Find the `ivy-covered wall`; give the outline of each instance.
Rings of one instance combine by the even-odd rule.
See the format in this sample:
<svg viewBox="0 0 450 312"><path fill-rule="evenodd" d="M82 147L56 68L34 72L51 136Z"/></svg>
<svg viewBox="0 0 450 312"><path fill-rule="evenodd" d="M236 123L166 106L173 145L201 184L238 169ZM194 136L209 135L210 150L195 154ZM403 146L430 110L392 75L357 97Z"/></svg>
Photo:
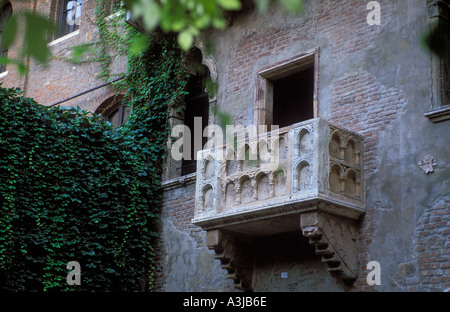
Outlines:
<svg viewBox="0 0 450 312"><path fill-rule="evenodd" d="M186 79L183 69L182 54L170 38L151 42L146 53L130 58L130 72L138 72L120 83L132 96L133 112L126 124L115 129L98 116L76 108L66 110L57 107L49 109L22 95L18 89L0 89L0 203L2 214L0 218L0 290L39 291L65 290L138 291L152 288L153 264L154 224L158 216L161 192L160 179L168 134L168 107L177 103L184 93ZM75 287L67 284L66 279L69 272L66 267L70 261L78 261L81 266L81 285Z"/></svg>
<svg viewBox="0 0 450 312"><path fill-rule="evenodd" d="M110 1L96 1L84 3L79 35L51 45L53 56L48 67L40 67L31 62L26 76L19 78L14 67L9 65L9 73L0 79L0 85L13 88L0 88L0 237L0 290L21 291L130 291L149 290L153 289L154 261L154 246L157 239L155 224L158 218L162 195L160 178L169 135L168 114L170 106L178 106L183 97L187 79L184 67L184 53L177 47L176 38L168 35L151 38L145 37L125 23L123 8L111 8ZM127 105L132 106L132 113L125 124L116 129L92 113L104 100L114 94L123 94ZM42 106L61 100L119 76L128 77L119 82L62 104L66 108L71 106L84 108L61 109ZM67 285L66 278L70 270L65 267L71 261L79 261L81 268L81 286ZM52 14L43 2L35 2L35 10L46 16ZM24 9L24 4L13 0L14 11ZM16 43L8 52L13 55L21 43ZM25 87L24 93L15 86ZM149 47L144 53L142 47Z"/></svg>
<svg viewBox="0 0 450 312"><path fill-rule="evenodd" d="M158 187L153 181L157 178L153 165L147 163L146 154L131 132L116 130L97 117L76 109L65 110L57 108L49 109L28 98L22 97L17 89L0 89L0 195L1 214L0 219L0 290L32 290L41 291L75 289L66 283L67 271L66 266L69 261L79 261L82 267L82 283L76 290L140 290L149 282L153 239L152 225L158 213Z"/></svg>

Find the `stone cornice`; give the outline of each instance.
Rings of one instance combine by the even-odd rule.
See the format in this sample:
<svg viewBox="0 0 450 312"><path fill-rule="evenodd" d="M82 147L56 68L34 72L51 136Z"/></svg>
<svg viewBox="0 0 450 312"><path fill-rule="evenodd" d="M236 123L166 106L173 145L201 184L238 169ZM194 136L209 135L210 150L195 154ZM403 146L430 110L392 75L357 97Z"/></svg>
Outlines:
<svg viewBox="0 0 450 312"><path fill-rule="evenodd" d="M162 182L162 184L163 190L166 191L182 187L196 183L197 173L194 173L165 181Z"/></svg>

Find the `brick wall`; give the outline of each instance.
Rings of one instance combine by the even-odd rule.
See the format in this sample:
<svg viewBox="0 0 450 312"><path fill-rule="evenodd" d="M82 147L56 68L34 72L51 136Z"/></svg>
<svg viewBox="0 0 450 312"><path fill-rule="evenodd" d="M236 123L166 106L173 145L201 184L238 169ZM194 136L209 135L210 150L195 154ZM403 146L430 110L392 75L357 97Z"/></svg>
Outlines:
<svg viewBox="0 0 450 312"><path fill-rule="evenodd" d="M406 4L393 1L379 1L382 11L382 24L378 27L367 26L367 1L344 0L340 1L306 1L306 15L295 18L284 16L272 6L267 16L261 17L249 11L236 18L233 25L225 32L208 36L217 48L215 54L219 70L218 106L232 114L235 123L251 124L258 71L315 48L319 48L319 116L335 124L362 134L365 138L365 169L366 192L371 194L366 201L366 213L361 221L358 244L360 267L360 276L350 291L366 291L387 289L420 290L435 290L448 288L448 217L448 202L430 205L421 214L418 202L429 203L446 196L444 174L449 153L443 151L445 143L440 139L448 127L444 124L431 126L423 115L429 104L429 58L420 47L419 40L427 24L426 1L416 1ZM441 170L432 177L424 175L416 163L427 153L439 154ZM383 260L383 287L369 286L366 281L368 261ZM397 226L394 236L388 232ZM380 254L385 257L376 259Z"/></svg>
<svg viewBox="0 0 450 312"><path fill-rule="evenodd" d="M388 88L384 86L372 75L366 72L347 73L333 81L332 88L332 97L329 103L330 111L330 121L337 125L343 126L364 136L365 140L365 174L370 174L376 170L377 158L377 150L379 143L379 137L387 128L391 121L396 120L401 112L406 103L402 91L397 88Z"/></svg>
<svg viewBox="0 0 450 312"><path fill-rule="evenodd" d="M54 44L51 44L50 49L53 56L47 67L35 64L34 60L24 59L29 69L26 75L20 76L12 63L7 66L8 74L0 79L4 87L19 87L26 91L25 95L33 98L38 102L44 105L49 105L73 96L105 82L98 77L100 70L99 64L94 62L83 64L75 64L61 59L61 57L70 58L71 54L70 48L79 44L96 41L98 31L95 25L95 1L91 0L83 0L80 26L78 34ZM118 92L112 86L108 86L60 104L65 107L76 106L93 111L105 100ZM55 18L56 1L50 0L42 0L40 1L10 1L13 7L13 14L17 14L24 10L35 11L49 18ZM18 53L24 42L17 40L8 52L10 58L19 58ZM117 67L123 72L126 68L125 58L119 58ZM19 30L24 31L24 20L19 18Z"/></svg>
<svg viewBox="0 0 450 312"><path fill-rule="evenodd" d="M450 253L450 200L446 198L435 201L431 207L427 207L422 214L417 222L414 240L415 244L413 256L416 261L411 263L409 271L404 272L401 282L406 286L409 291L438 291L443 288L450 291L450 275L449 277L450 265L449 259Z"/></svg>
<svg viewBox="0 0 450 312"><path fill-rule="evenodd" d="M161 209L161 218L170 222L180 231L195 235L202 230L192 225L191 221L194 215L195 193L195 188L192 184L190 187L181 189L177 192L166 189L163 198L163 203ZM166 257L170 256L167 251L168 250L167 241L168 237L162 237L162 239L158 240L155 254L157 255L155 259L156 263L155 281L154 290L157 291L165 291L166 277L170 274L167 270L164 264ZM159 233L162 234L162 228Z"/></svg>
<svg viewBox="0 0 450 312"><path fill-rule="evenodd" d="M253 24L251 17L236 22L243 35L233 46L222 85L224 96L223 101L230 105L234 94L249 92L254 93L256 73L261 69L262 60L266 60L266 67L277 61L290 58L280 55L295 55L297 47L303 44L310 49L319 46L323 54L324 48L320 43L326 38L326 53L332 56L325 61L320 60L320 68L333 68L330 62L340 62L354 54L367 48L377 40L382 27L368 27L366 20L368 12L366 8L368 2L362 1L348 0L344 1L319 1L309 2L305 15L294 22L290 19L283 23L273 23L268 20L269 26L262 24L258 27ZM361 134L365 137L365 176L375 172L377 168L377 151L381 134L388 129L389 125L398 118L406 104L405 96L400 89L387 87L380 83L375 76L365 71L349 72L334 79L331 86L320 85L321 88L330 87L330 101L321 104L329 116L330 122ZM367 211L361 224L359 239L360 277L349 290L356 291L370 291L376 289L366 283L367 270L365 266L370 260L370 250L379 227L376 216L377 210L373 207L367 207ZM240 107L233 111L235 123L245 123L251 120L248 111ZM392 17L392 9L389 1L380 1L383 21L387 23ZM254 105L250 102L243 105Z"/></svg>
<svg viewBox="0 0 450 312"><path fill-rule="evenodd" d="M161 209L161 218L171 222L179 231L189 233L194 232L198 232L202 229L197 228L191 224L191 221L194 216L195 192L195 188L192 184L191 186L177 190L171 190L167 187L163 194L163 203ZM155 250L156 257L155 258L156 265L154 291L166 291L166 284L167 276L170 275L165 265L166 258L171 256L168 252L168 247L167 240L170 238L161 236L161 238L157 242ZM163 235L163 229L159 228L159 234Z"/></svg>
<svg viewBox="0 0 450 312"><path fill-rule="evenodd" d="M249 28L235 45L227 69L227 76L224 83L225 93L231 93L251 87L257 71L261 69L257 67L257 60L275 58L287 50L291 50L301 43L314 41L321 37L327 38L330 50L335 60L338 61L356 52L366 48L376 39L380 31L380 27L368 27L366 19L368 13L366 1L345 0L347 1L318 1L310 2L306 13L293 23L290 19L284 23L277 23L277 25L252 29L255 25L248 25L243 22L244 26ZM383 9L383 20L389 20L391 16L391 9L389 1L378 1ZM249 16L247 21L251 21L253 16ZM315 43L311 47L316 47L319 43Z"/></svg>

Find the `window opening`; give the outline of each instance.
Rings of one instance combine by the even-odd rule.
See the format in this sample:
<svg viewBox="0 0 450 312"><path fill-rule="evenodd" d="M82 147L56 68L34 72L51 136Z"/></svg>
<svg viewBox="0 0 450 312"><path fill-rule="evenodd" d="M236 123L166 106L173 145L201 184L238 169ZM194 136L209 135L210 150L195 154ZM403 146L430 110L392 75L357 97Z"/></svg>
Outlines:
<svg viewBox="0 0 450 312"><path fill-rule="evenodd" d="M60 3L59 14L58 27L58 31L57 36L55 39L66 35L75 31L79 29L81 17L82 4L82 0L71 1L69 0L62 0Z"/></svg>
<svg viewBox="0 0 450 312"><path fill-rule="evenodd" d="M267 125L269 131L274 124L280 128L289 126L293 124L318 117L318 48L311 51L298 55L290 59L277 63L258 72L254 110L254 123L260 125Z"/></svg>
<svg viewBox="0 0 450 312"><path fill-rule="evenodd" d="M105 117L106 120L110 122L115 127L117 127L125 123L131 112L131 107L129 107L125 104L121 104L117 107Z"/></svg>
<svg viewBox="0 0 450 312"><path fill-rule="evenodd" d="M281 128L300 122L314 118L313 100L314 84L314 68L310 68L303 71L278 80L273 81L273 125L277 125Z"/></svg>
<svg viewBox="0 0 450 312"><path fill-rule="evenodd" d="M430 39L434 40L434 45L438 45L442 52L437 54L431 53L431 110L425 113L425 116L435 123L450 120L450 53L449 49L450 45L450 38L446 32L449 28L450 4L450 0L427 0L427 9L429 20Z"/></svg>
<svg viewBox="0 0 450 312"><path fill-rule="evenodd" d="M7 58L8 53L8 49L4 48L3 45L3 30L8 20L12 13L12 7L10 3L8 2L1 7L0 12L0 45L1 43L0 52L0 56L4 58ZM6 70L6 65L2 64L0 64L0 73L5 72Z"/></svg>
<svg viewBox="0 0 450 312"><path fill-rule="evenodd" d="M125 123L127 119L131 113L132 109L128 104L124 103L124 95L116 95L107 99L100 105L96 111L96 113L101 114L104 120L110 122L116 128Z"/></svg>
<svg viewBox="0 0 450 312"><path fill-rule="evenodd" d="M202 150L208 139L202 136L202 146L195 146L194 131L194 122L196 117L201 118L202 125L201 129L202 133L208 124L209 112L209 98L206 87L206 84L210 76L209 70L205 65L201 64L202 56L200 50L194 49L193 55L191 59L191 75L187 85L187 91L188 93L185 98L185 103L186 107L185 111L184 124L191 130L191 155L190 159L182 159L181 176L196 172L197 159L197 151Z"/></svg>

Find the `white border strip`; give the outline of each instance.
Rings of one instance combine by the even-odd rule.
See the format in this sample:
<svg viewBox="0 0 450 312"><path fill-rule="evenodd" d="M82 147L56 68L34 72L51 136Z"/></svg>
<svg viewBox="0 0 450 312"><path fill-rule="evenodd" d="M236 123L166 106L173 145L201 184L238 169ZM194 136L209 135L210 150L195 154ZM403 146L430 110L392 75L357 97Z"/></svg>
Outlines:
<svg viewBox="0 0 450 312"><path fill-rule="evenodd" d="M59 38L54 40L49 43L48 42L48 46L53 46L59 43L77 35L81 32L80 31L79 29L77 30Z"/></svg>

